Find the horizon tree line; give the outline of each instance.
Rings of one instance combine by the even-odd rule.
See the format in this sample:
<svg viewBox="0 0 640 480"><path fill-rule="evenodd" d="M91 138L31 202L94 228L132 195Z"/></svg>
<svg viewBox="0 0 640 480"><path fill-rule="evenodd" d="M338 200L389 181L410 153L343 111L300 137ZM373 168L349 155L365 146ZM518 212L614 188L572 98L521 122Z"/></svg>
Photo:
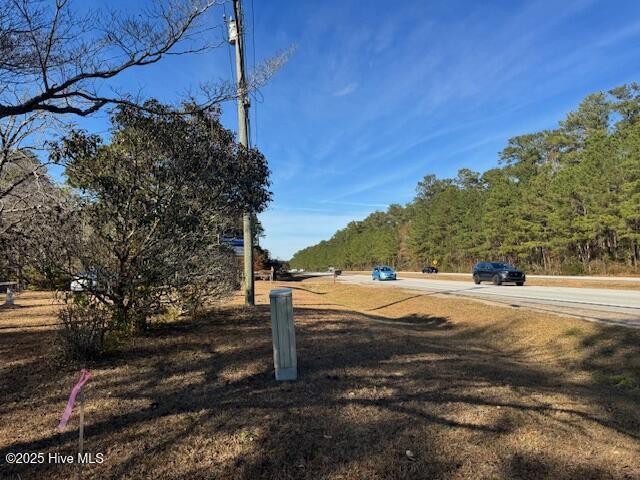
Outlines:
<svg viewBox="0 0 640 480"><path fill-rule="evenodd" d="M375 212L361 221L353 221L329 239L296 252L291 260L291 267L319 269L334 265L347 269L369 269L373 264L386 263L398 268L418 269L436 259L444 270L468 271L476 261L498 260L517 264L532 271L569 274L631 272L640 272L640 87L636 82L609 90L589 95L553 129L512 137L499 155L499 165L481 174L463 167L455 178L439 178L429 173L417 185L415 198L404 206L392 205L384 212Z"/></svg>

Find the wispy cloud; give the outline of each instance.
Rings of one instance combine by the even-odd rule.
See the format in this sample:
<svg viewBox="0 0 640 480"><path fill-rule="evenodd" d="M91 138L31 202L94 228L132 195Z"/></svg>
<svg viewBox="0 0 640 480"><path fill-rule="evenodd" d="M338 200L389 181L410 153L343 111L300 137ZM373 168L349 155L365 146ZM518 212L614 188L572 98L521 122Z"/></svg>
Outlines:
<svg viewBox="0 0 640 480"><path fill-rule="evenodd" d="M352 82L341 89L335 92L334 92L332 96L336 97L340 97L348 95L354 92L358 87L358 83L354 82Z"/></svg>
<svg viewBox="0 0 640 480"><path fill-rule="evenodd" d="M435 166L438 161L450 161L459 155L477 150L484 146L498 141L502 141L509 132L500 132L500 133L480 139L476 141L467 141L461 147L453 149L452 148L431 150L431 152L422 158L413 162L406 163L404 168L398 168L392 173L376 176L370 176L363 182L352 184L350 188L343 189L340 193L329 199L322 202L324 203L349 203L340 200L361 193L366 192L409 179L413 179L416 184L421 174L432 173L433 170L424 171L431 165ZM388 203L383 206L387 207Z"/></svg>
<svg viewBox="0 0 640 480"><path fill-rule="evenodd" d="M278 210L272 210L258 215L267 233L266 239L261 240L261 245L269 250L274 256L284 259L289 259L298 250L332 236L337 229L343 228L351 221L364 218L369 212L345 212L335 213L306 211L308 212L298 212Z"/></svg>
<svg viewBox="0 0 640 480"><path fill-rule="evenodd" d="M458 0L460 13L452 17L448 2L402 1L389 10L384 0L372 0L370 9L362 9L360 2L294 2L288 11L300 22L287 22L283 31L301 46L300 54L265 90L265 102L260 111L262 146L273 169L274 210L265 214L266 242L280 255L327 238L349 221L413 197L415 185L423 175L454 176L461 167L482 171L496 165L498 154L510 136L552 127L588 93L636 79L640 50L632 48L640 37L640 3L630 2L609 9L603 0L504 2L497 4ZM381 25L377 11L385 8L385 20ZM340 3L341 15L335 18L335 5Z"/></svg>
<svg viewBox="0 0 640 480"><path fill-rule="evenodd" d="M271 213L278 212L306 212L333 213L334 211L328 208L299 207L281 206L280 206L266 210Z"/></svg>
<svg viewBox="0 0 640 480"><path fill-rule="evenodd" d="M375 203L353 202L341 201L327 200L322 200L317 203L326 204L345 205L350 206L373 207L379 207L386 208L390 205L382 203Z"/></svg>
<svg viewBox="0 0 640 480"><path fill-rule="evenodd" d="M625 27L614 32L609 32L598 41L595 46L601 48L607 47L618 43L624 40L640 35L640 21L631 24Z"/></svg>

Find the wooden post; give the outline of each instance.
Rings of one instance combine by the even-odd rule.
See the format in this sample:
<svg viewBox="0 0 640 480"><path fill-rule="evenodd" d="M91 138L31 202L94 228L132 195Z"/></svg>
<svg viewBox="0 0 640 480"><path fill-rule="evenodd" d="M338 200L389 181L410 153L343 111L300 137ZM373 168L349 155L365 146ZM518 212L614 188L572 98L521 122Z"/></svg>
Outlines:
<svg viewBox="0 0 640 480"><path fill-rule="evenodd" d="M80 390L79 395L79 401L80 405L79 410L79 441L78 468L78 479L81 480L82 478L82 471L83 465L81 461L82 456L84 447L84 395L82 390Z"/></svg>

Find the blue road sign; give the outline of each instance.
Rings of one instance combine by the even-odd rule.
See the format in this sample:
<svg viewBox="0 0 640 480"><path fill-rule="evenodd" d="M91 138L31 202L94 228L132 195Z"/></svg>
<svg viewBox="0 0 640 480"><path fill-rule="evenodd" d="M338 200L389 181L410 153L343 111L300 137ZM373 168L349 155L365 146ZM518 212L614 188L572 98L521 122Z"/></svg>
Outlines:
<svg viewBox="0 0 640 480"><path fill-rule="evenodd" d="M236 256L243 256L244 243L243 238L239 237L227 236L224 235L220 237L220 243L224 245L228 246L233 249Z"/></svg>

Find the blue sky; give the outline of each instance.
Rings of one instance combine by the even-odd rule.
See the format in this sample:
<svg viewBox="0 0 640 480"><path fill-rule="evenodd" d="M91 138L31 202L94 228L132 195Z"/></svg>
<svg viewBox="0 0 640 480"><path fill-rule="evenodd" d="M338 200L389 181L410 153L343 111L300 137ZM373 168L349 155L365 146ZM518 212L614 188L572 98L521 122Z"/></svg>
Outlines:
<svg viewBox="0 0 640 480"><path fill-rule="evenodd" d="M261 92L259 101L253 101L251 116L254 143L267 155L272 172L274 199L268 210L260 216L267 234L261 243L276 256L287 260L298 249L328 238L338 229L392 203L406 203L412 199L417 182L425 175L454 176L461 167L482 171L497 165L497 155L509 137L555 126L586 94L640 79L640 1L528 1L422 0L397 2L344 0L253 0L256 20L251 28L251 0L244 0L249 32L247 57L251 65L253 55L251 30L255 30L255 55L258 60L297 44L295 55ZM189 87L201 81L230 78L229 51L226 46L209 53L170 60L128 73L115 83L171 102ZM92 131L107 132L106 114L79 123ZM227 127L236 130L235 104L226 104L222 121Z"/></svg>

